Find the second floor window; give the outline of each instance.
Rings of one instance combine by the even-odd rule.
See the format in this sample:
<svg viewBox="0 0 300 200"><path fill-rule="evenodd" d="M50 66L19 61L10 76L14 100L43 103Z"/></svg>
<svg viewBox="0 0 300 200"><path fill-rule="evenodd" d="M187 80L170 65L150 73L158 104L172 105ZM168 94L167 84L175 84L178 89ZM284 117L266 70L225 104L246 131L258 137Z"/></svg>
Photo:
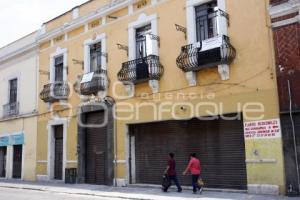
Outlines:
<svg viewBox="0 0 300 200"><path fill-rule="evenodd" d="M18 85L17 81L18 83L17 79L12 79L14 80L10 80L9 83L9 102L10 104L18 102L17 101L17 83Z"/></svg>
<svg viewBox="0 0 300 200"><path fill-rule="evenodd" d="M55 67L54 65L55 69L55 82L62 82L63 80L63 74L64 66L63 59L64 61L64 56L58 56L60 57L56 57L55 60Z"/></svg>
<svg viewBox="0 0 300 200"><path fill-rule="evenodd" d="M90 45L90 72L94 72L100 70L101 70L102 61L101 63L102 57L102 53L101 42L100 42Z"/></svg>
<svg viewBox="0 0 300 200"><path fill-rule="evenodd" d="M152 54L152 41L150 37L151 31L151 24L137 29L136 30L136 58L142 58Z"/></svg>
<svg viewBox="0 0 300 200"><path fill-rule="evenodd" d="M217 35L216 16L215 8L217 7L217 2L215 1L214 1L195 7L196 21L196 30L197 40L198 42L204 40L214 37Z"/></svg>

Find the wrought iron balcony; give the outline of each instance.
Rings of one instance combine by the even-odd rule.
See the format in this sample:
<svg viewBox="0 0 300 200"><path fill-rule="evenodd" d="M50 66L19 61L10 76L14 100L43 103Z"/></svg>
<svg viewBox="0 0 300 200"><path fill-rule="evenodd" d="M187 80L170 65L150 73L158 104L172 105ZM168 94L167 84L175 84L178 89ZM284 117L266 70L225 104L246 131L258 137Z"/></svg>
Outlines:
<svg viewBox="0 0 300 200"><path fill-rule="evenodd" d="M3 117L5 118L18 115L19 113L19 102L15 102L13 103L9 103L3 106Z"/></svg>
<svg viewBox="0 0 300 200"><path fill-rule="evenodd" d="M118 80L122 82L131 82L135 84L149 80L159 80L161 77L163 73L163 67L160 63L159 58L159 56L153 55L149 55L149 56L142 58L123 63L121 69L118 74Z"/></svg>
<svg viewBox="0 0 300 200"><path fill-rule="evenodd" d="M194 71L198 71L202 69L224 64L230 64L234 59L236 55L236 49L232 46L228 36L223 35L208 39L198 43L185 46L182 47L181 52L179 56L176 61L179 68L185 72Z"/></svg>
<svg viewBox="0 0 300 200"><path fill-rule="evenodd" d="M104 91L108 88L108 84L107 71L102 69L100 70L83 75L80 79L80 88L79 93L82 95L87 95L98 94L96 93L100 91Z"/></svg>
<svg viewBox="0 0 300 200"><path fill-rule="evenodd" d="M64 82L55 82L57 83L53 83L45 85L41 93L40 94L40 99L44 101L45 102L51 103L56 102L60 100L67 100L69 96L70 92L70 89L68 83Z"/></svg>

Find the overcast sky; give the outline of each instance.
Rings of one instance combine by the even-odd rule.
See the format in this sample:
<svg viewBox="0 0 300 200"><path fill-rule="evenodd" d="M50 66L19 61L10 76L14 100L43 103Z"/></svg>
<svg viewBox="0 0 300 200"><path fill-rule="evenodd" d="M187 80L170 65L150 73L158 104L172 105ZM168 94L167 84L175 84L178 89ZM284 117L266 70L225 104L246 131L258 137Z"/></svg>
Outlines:
<svg viewBox="0 0 300 200"><path fill-rule="evenodd" d="M0 47L10 43L40 28L43 23L69 10L78 5L87 1L88 0L0 0L0 25L1 29L0 34Z"/></svg>

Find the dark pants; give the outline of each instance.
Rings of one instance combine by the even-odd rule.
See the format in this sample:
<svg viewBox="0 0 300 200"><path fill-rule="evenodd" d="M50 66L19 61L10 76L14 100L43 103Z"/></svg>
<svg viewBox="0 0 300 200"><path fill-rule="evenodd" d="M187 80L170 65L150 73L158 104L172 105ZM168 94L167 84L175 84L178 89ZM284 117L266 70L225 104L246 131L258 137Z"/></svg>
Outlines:
<svg viewBox="0 0 300 200"><path fill-rule="evenodd" d="M196 192L201 189L201 185L200 187L197 182L200 175L192 175L192 180L193 192Z"/></svg>
<svg viewBox="0 0 300 200"><path fill-rule="evenodd" d="M169 179L171 183L174 182L176 186L178 191L181 191L182 189L179 183L176 175L172 176L168 176Z"/></svg>

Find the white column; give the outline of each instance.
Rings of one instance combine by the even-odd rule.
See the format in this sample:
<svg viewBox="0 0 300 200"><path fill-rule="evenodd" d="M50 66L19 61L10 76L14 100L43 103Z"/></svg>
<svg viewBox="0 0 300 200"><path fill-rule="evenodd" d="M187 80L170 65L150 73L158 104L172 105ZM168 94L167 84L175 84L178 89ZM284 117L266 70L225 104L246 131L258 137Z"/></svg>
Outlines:
<svg viewBox="0 0 300 200"><path fill-rule="evenodd" d="M223 16L219 15L217 18L217 25L218 33L219 35L223 35L227 36L228 34L228 24L227 19ZM225 81L225 80L229 80L230 76L230 74L229 65L225 64L223 65L218 65L218 71L222 80ZM226 4L225 0L218 0L218 8L224 11L226 11Z"/></svg>
<svg viewBox="0 0 300 200"><path fill-rule="evenodd" d="M135 138L134 136L130 136L131 138L131 142L130 146L131 150L131 176L132 180L131 180L134 185L136 182L136 169L135 154Z"/></svg>
<svg viewBox="0 0 300 200"><path fill-rule="evenodd" d="M190 5L188 3L186 8L187 16L187 36L188 44L192 44L196 43L197 39L196 38L196 34L195 9L194 5ZM189 86L196 86L197 84L196 76L196 72L194 72L190 71L192 72L188 72L185 74L188 82Z"/></svg>
<svg viewBox="0 0 300 200"><path fill-rule="evenodd" d="M7 151L6 166L6 178L10 179L12 178L13 170L13 146L7 146Z"/></svg>

